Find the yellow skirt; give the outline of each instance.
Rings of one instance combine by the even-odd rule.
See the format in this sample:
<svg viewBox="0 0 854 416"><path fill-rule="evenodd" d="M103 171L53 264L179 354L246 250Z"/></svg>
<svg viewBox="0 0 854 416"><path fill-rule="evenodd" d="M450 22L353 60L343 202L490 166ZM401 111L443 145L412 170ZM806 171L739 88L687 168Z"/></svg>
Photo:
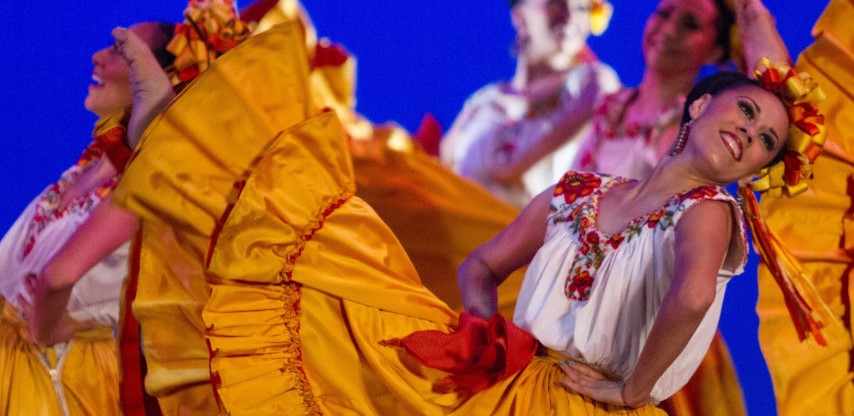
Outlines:
<svg viewBox="0 0 854 416"><path fill-rule="evenodd" d="M366 203L354 195L351 161L343 142L341 128L334 113L325 113L285 131L268 148L245 184L218 236L208 269L212 291L204 312L214 385L226 411L234 415L293 414L324 414L523 415L664 414L652 405L635 410L596 402L557 386L562 375L555 360L539 357L516 375L471 397L433 391L433 384L446 374L416 364L404 351L379 344L383 340L401 337L419 329L453 330L458 315L422 285L415 269L393 234Z"/></svg>
<svg viewBox="0 0 854 416"><path fill-rule="evenodd" d="M436 159L421 152L401 130L392 126L375 127L373 140L354 140L351 145L358 196L370 204L398 238L418 271L423 284L454 310L461 310L462 306L455 277L456 270L468 254L506 227L518 214L518 210L493 197L480 187L447 170ZM708 351L696 372L687 385L659 405L671 416L737 416L746 414L741 388L726 344L720 333L716 333ZM512 317L525 270L519 270L510 276L498 289L498 308L505 317Z"/></svg>
<svg viewBox="0 0 854 416"><path fill-rule="evenodd" d="M210 242L236 194L235 185L247 174L258 155L279 131L305 119L313 110L306 84L309 69L299 23L290 22L253 37L250 42L238 46L216 61L179 96L148 128L112 197L113 202L130 210L142 218L136 260L139 266L132 309L141 329L142 349L148 368L144 385L148 394L156 397L164 414L192 414L211 415L219 412L210 382L209 354L201 312L210 294L205 270ZM269 79L279 80L280 84L275 94L270 93ZM268 78L255 76L261 70Z"/></svg>
<svg viewBox="0 0 854 416"><path fill-rule="evenodd" d="M0 414L9 415L82 416L121 415L118 405L118 374L113 333L111 327L101 327L77 334L63 347L40 347L30 341L26 322L20 319L18 311L0 296L0 375Z"/></svg>
<svg viewBox="0 0 854 416"><path fill-rule="evenodd" d="M768 224L803 263L810 274L810 281L837 321L822 329L829 345L823 348L812 341L800 342L780 291L769 271L761 264L759 270L759 294L757 308L760 321L759 338L761 348L769 369L780 415L854 415L854 339L851 334L854 321L851 305L854 294L854 259L854 217L852 213L851 179L854 174L854 119L851 115L854 89L854 28L850 23L854 17L854 5L848 0L831 0L813 30L817 37L814 43L801 54L796 66L799 71L807 71L826 93L827 99L820 104L828 133L824 153L813 166L814 179L810 182L810 191L795 198L762 198L761 206Z"/></svg>
<svg viewBox="0 0 854 416"><path fill-rule="evenodd" d="M213 384L227 411L250 414L277 413L283 409L328 410L326 414L437 414L470 412L474 403L497 402L493 409L519 406L505 395L522 384L511 383L492 399L485 393L475 401L432 393L432 383L442 376L412 364L395 350L374 345L381 339L399 337L420 329L450 330L456 323L456 313L425 288L395 236L353 192L351 159L340 140L341 132L333 114L322 115L288 130L313 113L307 88L307 69L299 58L299 42L293 25L284 25L254 38L222 57L169 107L150 127L112 199L143 217L139 291L133 309L140 321L149 371L146 388L170 414L183 392L204 402L212 414L213 391L205 386L208 353ZM324 378L344 370L364 378L357 384L330 382ZM367 327L371 319L398 322L381 326L381 332L360 334L355 328ZM516 291L511 284L502 288L503 310L511 303ZM557 400L585 402L583 398L552 388ZM269 80L279 80L279 94L267 94ZM511 217L505 209L487 221L494 227L497 218ZM360 305L367 305L367 312L352 319ZM530 396L529 387L519 387L520 397ZM446 175L449 187L460 183ZM335 337L323 332L336 327ZM353 343L358 334L366 344Z"/></svg>

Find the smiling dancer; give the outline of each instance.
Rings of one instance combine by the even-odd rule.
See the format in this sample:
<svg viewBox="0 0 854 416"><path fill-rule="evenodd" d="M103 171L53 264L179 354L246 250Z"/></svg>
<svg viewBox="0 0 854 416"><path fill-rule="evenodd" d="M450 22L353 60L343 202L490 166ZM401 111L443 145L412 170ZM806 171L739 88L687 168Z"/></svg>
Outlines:
<svg viewBox="0 0 854 416"><path fill-rule="evenodd" d="M122 282L127 273L128 241L132 228L99 230L99 239L115 242L111 249L90 263L74 263L82 278L70 293L67 304L58 309L51 335L38 344L27 328L32 319L26 278L31 274L53 273L48 267L53 259L80 227L99 212L103 201L109 197L131 153L126 137L128 109L132 101L128 66L114 45L93 53L93 82L84 103L86 108L99 117L93 134L94 138L75 165L65 171L57 182L49 186L29 204L0 242L0 305L3 311L0 320L0 413L11 415L118 415L118 371L116 362L114 333L119 319L119 295ZM159 60L153 63L159 68L171 64L173 57L165 49L173 29L172 24L140 23L130 29Z"/></svg>
<svg viewBox="0 0 854 416"><path fill-rule="evenodd" d="M292 64L268 48L290 32L286 24L251 39L226 56L165 111L148 132L115 198L150 222L170 223L184 235L207 239L205 278L212 291L203 311L214 386L225 411L237 414L340 414L522 414L555 413L592 414L660 414L652 403L666 397L687 381L712 338L726 281L742 267L747 253L740 210L722 186L777 164L790 136L786 108L775 85L754 83L742 75L726 74L705 81L694 90L685 109L685 134L646 180L630 180L569 172L557 185L539 195L505 231L473 253L458 275L468 313L461 319L423 287L398 242L368 206L353 194L352 173L341 126L332 112L317 114L305 106L307 72L283 71ZM444 365L420 353L436 351L449 331L472 335L485 328L505 328L491 334L510 338L484 347L510 346L511 352L471 356L479 362L453 362L445 368L461 367L456 375L428 368ZM494 315L494 288L510 271L531 260L514 320L522 330ZM260 85L218 83L230 68L254 75L251 79L280 80L294 96L253 95ZM186 123L208 112L199 102L224 102L247 96L257 97L203 123ZM175 162L189 151L194 155L192 166ZM482 359L507 357L509 367ZM483 377L469 377L473 367L487 370ZM786 59L785 51L771 51L772 58ZM224 167L219 161L225 154L232 163ZM269 52L268 60L249 59ZM759 75L778 69L759 67ZM263 110L269 108L290 109L282 113ZM538 356L535 339L543 345Z"/></svg>

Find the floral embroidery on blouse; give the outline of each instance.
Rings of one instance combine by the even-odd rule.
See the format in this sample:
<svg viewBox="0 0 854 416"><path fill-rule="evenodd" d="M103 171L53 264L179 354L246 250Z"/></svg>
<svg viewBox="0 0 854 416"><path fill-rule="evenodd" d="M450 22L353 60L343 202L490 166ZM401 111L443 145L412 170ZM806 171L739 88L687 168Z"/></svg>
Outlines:
<svg viewBox="0 0 854 416"><path fill-rule="evenodd" d="M684 97L680 96L663 111L656 119L646 122L629 122L625 120L627 108L634 102L638 95L638 89L618 91L617 93L606 96L601 105L594 112L593 126L597 136L604 139L625 138L642 138L647 144L659 141L658 137L666 127L678 121L684 105Z"/></svg>
<svg viewBox="0 0 854 416"><path fill-rule="evenodd" d="M25 258L34 248L36 239L40 232L50 223L72 213L92 211L96 203L104 199L116 186L118 182L118 176L114 177L87 194L76 199L60 210L59 204L61 197L70 184L84 171L85 165L76 165L63 174L60 180L48 187L35 205L35 211L30 224L23 254Z"/></svg>
<svg viewBox="0 0 854 416"><path fill-rule="evenodd" d="M699 187L673 197L660 209L634 219L620 232L613 234L602 233L596 226L599 210L599 200L612 187L629 181L623 178L608 179L603 185L602 178L594 174L584 173L568 172L561 180L555 188L553 201L550 207L550 221L554 224L565 223L573 236L577 239L579 248L571 264L565 285L565 294L570 299L582 301L589 299L594 280L594 275L608 254L618 249L623 243L627 243L638 237L646 230L658 229L665 230L675 226L675 218L678 213L685 210L690 205L690 201L708 199L716 196L721 192L718 187L710 186Z"/></svg>
<svg viewBox="0 0 854 416"><path fill-rule="evenodd" d="M106 157L118 171L122 171L131 154L130 150L125 144L126 130L125 126L129 118L129 112L123 109L111 116L100 119L95 125L94 139L82 153L75 165L62 174L60 180L48 187L38 199L35 205L34 214L28 229L23 255L24 258L31 252L35 245L36 238L48 224L65 216L70 213L91 212L96 204L105 198L117 186L118 176L113 177L96 187L88 193L70 201L66 207L60 209L59 204L64 193L93 162Z"/></svg>
<svg viewBox="0 0 854 416"><path fill-rule="evenodd" d="M592 194L601 184L601 178L597 175L591 173L579 172L567 172L555 186L554 193L555 197L563 195L566 203L570 204L576 201L580 197L586 197Z"/></svg>

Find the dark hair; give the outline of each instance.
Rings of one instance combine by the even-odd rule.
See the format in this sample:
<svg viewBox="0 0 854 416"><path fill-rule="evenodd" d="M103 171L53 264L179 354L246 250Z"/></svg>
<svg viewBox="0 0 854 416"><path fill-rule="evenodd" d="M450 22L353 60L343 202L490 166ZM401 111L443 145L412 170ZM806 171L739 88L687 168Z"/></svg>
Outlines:
<svg viewBox="0 0 854 416"><path fill-rule="evenodd" d="M509 5L511 9L522 3L525 0L509 0Z"/></svg>
<svg viewBox="0 0 854 416"><path fill-rule="evenodd" d="M725 0L712 0L717 10L717 16L715 20L716 38L715 43L722 48L722 55L718 62L720 63L724 62L730 58L731 50L731 26L735 24L735 16L732 10L730 9Z"/></svg>
<svg viewBox="0 0 854 416"><path fill-rule="evenodd" d="M173 63L176 58L173 54L166 50L166 47L173 37L176 25L172 23L164 22L150 22L156 25L156 35L149 46L161 67L165 69Z"/></svg>
<svg viewBox="0 0 854 416"><path fill-rule="evenodd" d="M686 124L691 118L689 111L690 104L702 96L706 94L714 96L721 92L737 87L745 85L751 85L759 87L758 81L754 80L739 72L722 71L704 78L697 83L690 91L686 97L681 120L680 125Z"/></svg>
<svg viewBox="0 0 854 416"><path fill-rule="evenodd" d="M686 97L683 113L680 125L688 123L691 119L689 109L691 104L702 96L706 94L713 96L727 90L742 86L749 85L762 88L758 81L750 78L744 74L739 72L722 71L704 78L697 83L691 90ZM781 146L780 152L775 157L767 166L771 166L782 160L784 152L785 146Z"/></svg>

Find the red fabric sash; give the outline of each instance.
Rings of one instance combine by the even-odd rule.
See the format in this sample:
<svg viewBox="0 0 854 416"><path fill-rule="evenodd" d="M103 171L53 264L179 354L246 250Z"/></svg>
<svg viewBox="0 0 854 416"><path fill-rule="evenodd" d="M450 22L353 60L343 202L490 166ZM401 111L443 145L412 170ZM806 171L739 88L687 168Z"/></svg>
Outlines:
<svg viewBox="0 0 854 416"><path fill-rule="evenodd" d="M435 330L417 331L403 338L397 338L383 342L384 345L401 346L415 359L426 366L447 372L452 374L434 384L434 390L443 392L454 391L472 394L487 388L512 375L526 366L531 360L537 351L539 344L532 336L499 314L494 314L487 320L464 313L460 316L460 324L458 329L450 334Z"/></svg>

